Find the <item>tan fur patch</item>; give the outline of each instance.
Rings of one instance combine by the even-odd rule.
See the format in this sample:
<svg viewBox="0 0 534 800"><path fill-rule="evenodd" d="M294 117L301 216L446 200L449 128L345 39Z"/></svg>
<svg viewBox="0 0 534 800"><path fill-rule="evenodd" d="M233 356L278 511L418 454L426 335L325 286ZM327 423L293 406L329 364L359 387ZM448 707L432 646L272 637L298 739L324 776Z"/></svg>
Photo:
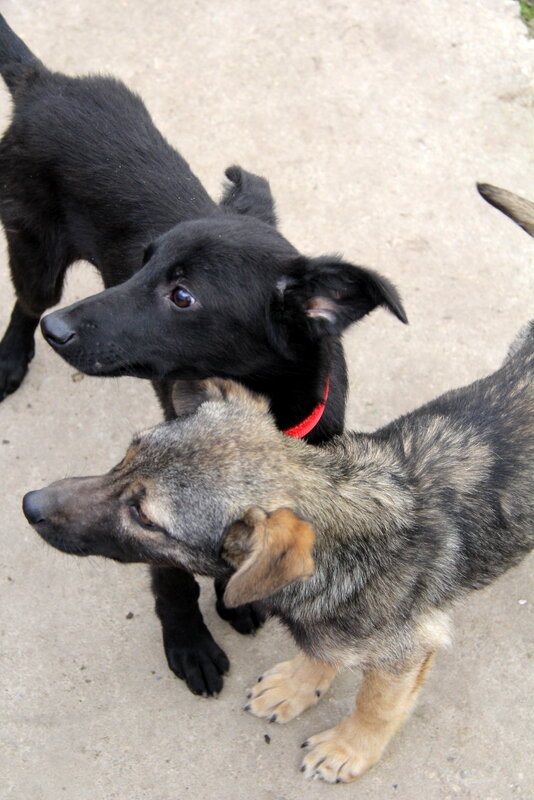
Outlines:
<svg viewBox="0 0 534 800"><path fill-rule="evenodd" d="M428 651L433 651L450 645L451 637L451 628L450 617L446 612L436 609L430 609L427 613L418 620L416 631L417 641L420 649Z"/></svg>
<svg viewBox="0 0 534 800"><path fill-rule="evenodd" d="M315 534L309 523L301 519L291 510L282 508L268 514L255 508L249 510L243 519L234 524L226 537L223 555L239 569L230 579L224 597L225 605L232 607L267 597L295 580L310 575L313 571L314 565L311 553L315 540Z"/></svg>
<svg viewBox="0 0 534 800"><path fill-rule="evenodd" d="M333 666L309 657L302 652L292 659L278 664L265 673L247 694L249 701L244 708L256 717L268 717L270 722L287 723L308 708L316 704L329 687L338 670Z"/></svg>
<svg viewBox="0 0 534 800"><path fill-rule="evenodd" d="M356 709L354 713L340 722L337 726L311 737L305 744L310 750L303 760L302 770L307 778L318 777L330 783L353 781L378 761L387 744L408 715L431 665L434 654L428 653L421 662L402 671L391 672L377 669L366 672L356 699Z"/></svg>
<svg viewBox="0 0 534 800"><path fill-rule="evenodd" d="M140 483L144 490L144 495L141 505L144 512L152 521L167 531L172 531L175 524L175 516L171 500L168 493L157 483L149 478L144 477L142 483Z"/></svg>
<svg viewBox="0 0 534 800"><path fill-rule="evenodd" d="M139 451L139 447L137 446L131 445L126 452L126 453L119 465L120 470L127 468L130 463L134 460L137 455Z"/></svg>
<svg viewBox="0 0 534 800"><path fill-rule="evenodd" d="M213 378L203 381L210 399L215 399L236 400L242 404L251 406L260 411L266 413L269 411L269 401L262 395L252 392L238 382L226 379L218 378Z"/></svg>
<svg viewBox="0 0 534 800"><path fill-rule="evenodd" d="M241 404L250 406L263 413L267 414L269 410L269 401L261 395L253 393L237 382L232 380L216 378L194 381L176 381L173 386L172 393L172 403L177 416L193 414L203 403L211 401L236 401Z"/></svg>

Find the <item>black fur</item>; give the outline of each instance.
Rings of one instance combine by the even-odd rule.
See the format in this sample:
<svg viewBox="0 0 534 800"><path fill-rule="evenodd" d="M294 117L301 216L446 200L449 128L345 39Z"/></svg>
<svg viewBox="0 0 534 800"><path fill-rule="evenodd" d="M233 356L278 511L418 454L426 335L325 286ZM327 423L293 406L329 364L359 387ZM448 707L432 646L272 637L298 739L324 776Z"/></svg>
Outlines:
<svg viewBox="0 0 534 800"><path fill-rule="evenodd" d="M41 329L54 349L78 369L93 375L131 375L153 379L167 418L172 417L169 378L232 377L269 397L278 425L284 428L300 422L322 397L326 376L330 375L330 397L323 417L308 439L319 443L342 431L347 381L344 358L338 336L345 327L381 304L406 322L399 296L386 279L333 258L305 259L276 231L274 205L267 181L235 166L226 171L230 181L219 206L210 198L183 158L159 134L140 98L115 79L104 77L70 78L45 68L0 17L0 71L14 98L13 119L0 144L0 216L6 232L10 266L18 301L0 348L0 400L18 388L33 354L33 334L41 313L60 300L65 272L72 262L84 258L97 267L108 290L44 318ZM155 570L153 581L169 665L195 691L214 693L221 688L220 670L204 669L206 679L202 687L197 679L203 663L222 663L196 605L198 589L191 575L175 570ZM251 611L225 611L236 628L253 627ZM173 300L178 285L186 288L197 301L189 308L179 308Z"/></svg>

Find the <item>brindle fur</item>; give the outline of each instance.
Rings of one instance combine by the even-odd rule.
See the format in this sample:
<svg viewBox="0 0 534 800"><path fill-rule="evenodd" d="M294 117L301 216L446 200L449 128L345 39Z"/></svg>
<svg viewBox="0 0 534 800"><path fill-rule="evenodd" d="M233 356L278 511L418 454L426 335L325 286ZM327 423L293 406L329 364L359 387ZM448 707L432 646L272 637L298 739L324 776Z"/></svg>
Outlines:
<svg viewBox="0 0 534 800"><path fill-rule="evenodd" d="M249 693L249 711L283 723L317 701L339 668L357 665L365 671L355 713L331 730L310 739L303 767L307 776L318 775L329 781L351 781L375 762L413 703L434 652L447 639L449 611L453 602L471 590L481 588L522 559L534 544L534 422L534 329L531 324L500 369L488 377L444 395L372 434L348 433L319 448L285 436L275 427L266 402L236 384L217 380L176 385L175 404L180 413L180 386L190 413L196 392L198 410L137 436L122 463L102 477L62 481L25 498L25 511L43 538L61 550L81 555L98 554L122 560L184 566L198 573L224 576L237 567L229 582L226 599L235 604L261 598L266 611L284 620L304 654L275 668ZM298 526L301 519L309 522L316 536L305 536L315 566L311 577ZM278 534L281 510L298 533L281 543ZM252 563L268 565L252 582L244 578ZM284 562L284 581L277 565Z"/></svg>

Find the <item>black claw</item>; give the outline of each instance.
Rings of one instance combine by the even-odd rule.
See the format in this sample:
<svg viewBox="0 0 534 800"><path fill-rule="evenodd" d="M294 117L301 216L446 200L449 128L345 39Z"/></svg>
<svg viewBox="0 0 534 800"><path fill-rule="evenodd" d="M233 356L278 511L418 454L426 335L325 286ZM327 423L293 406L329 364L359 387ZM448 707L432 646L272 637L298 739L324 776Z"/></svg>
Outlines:
<svg viewBox="0 0 534 800"><path fill-rule="evenodd" d="M243 708L244 711L249 711L251 707L251 704L247 703Z"/></svg>
<svg viewBox="0 0 534 800"><path fill-rule="evenodd" d="M252 697L252 693L251 691L247 691L246 696L247 698L251 698Z"/></svg>
<svg viewBox="0 0 534 800"><path fill-rule="evenodd" d="M306 768L304 765L302 767L301 765L300 772L304 772Z"/></svg>
<svg viewBox="0 0 534 800"><path fill-rule="evenodd" d="M300 745L301 748L305 748L309 746L309 741L307 740Z"/></svg>
<svg viewBox="0 0 534 800"><path fill-rule="evenodd" d="M269 722L272 723L276 721L277 719L277 714L275 713L269 718Z"/></svg>
<svg viewBox="0 0 534 800"><path fill-rule="evenodd" d="M316 689L315 692L316 696L319 697L321 696L321 692L322 693L320 689Z"/></svg>
<svg viewBox="0 0 534 800"><path fill-rule="evenodd" d="M262 681L263 680L263 676L260 676L257 680L258 683Z"/></svg>

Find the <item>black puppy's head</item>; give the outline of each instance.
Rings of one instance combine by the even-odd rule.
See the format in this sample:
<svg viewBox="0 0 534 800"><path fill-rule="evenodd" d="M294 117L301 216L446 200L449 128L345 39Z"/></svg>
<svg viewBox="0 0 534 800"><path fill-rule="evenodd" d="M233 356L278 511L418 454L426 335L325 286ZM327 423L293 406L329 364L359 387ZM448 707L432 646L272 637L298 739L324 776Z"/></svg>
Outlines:
<svg viewBox="0 0 534 800"><path fill-rule="evenodd" d="M257 185L246 203L247 192L236 194L246 205L235 208L235 198L229 189L220 211L212 217L182 222L150 244L145 253L145 265L126 282L43 318L42 329L47 340L66 361L87 374L106 376L130 375L149 379L266 376L280 374L308 343L341 333L347 326L382 304L404 322L406 318L398 293L388 281L377 274L334 258L310 259L300 256L273 226L274 210L264 197L259 204Z"/></svg>

